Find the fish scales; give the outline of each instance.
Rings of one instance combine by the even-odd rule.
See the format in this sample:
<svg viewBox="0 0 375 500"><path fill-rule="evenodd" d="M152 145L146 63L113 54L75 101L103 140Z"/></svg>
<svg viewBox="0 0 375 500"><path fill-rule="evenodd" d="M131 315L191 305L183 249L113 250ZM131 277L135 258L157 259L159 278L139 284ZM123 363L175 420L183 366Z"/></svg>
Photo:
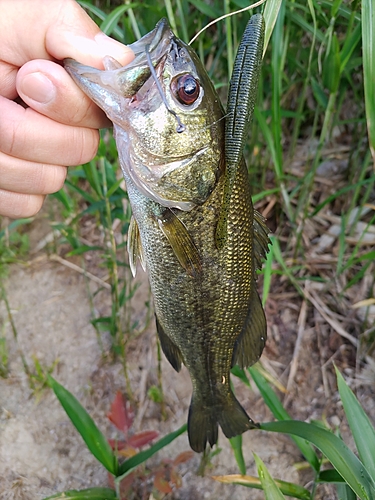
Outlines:
<svg viewBox="0 0 375 500"><path fill-rule="evenodd" d="M149 53L167 101L162 100L151 74L145 79L144 44L143 39L131 46L137 54L133 68L122 68L112 60L105 61L106 72L85 67L69 59L65 66L77 83L107 114L114 124L114 133L134 219L128 239L131 268L135 270L137 255L147 268L154 302L157 328L163 350L173 367L179 372L182 362L186 365L192 380L193 392L188 421L189 444L197 452L203 451L208 443L212 446L217 442L219 425L227 437L232 437L256 426L232 393L230 385L230 369L236 362L243 368L259 360L266 338L265 317L255 285L256 268L267 250L268 232L262 218L253 209L247 168L243 158L235 172L226 218L226 239L224 245L217 245L216 230L222 207L226 175L223 109L215 90L201 63L191 48L176 38L165 21L161 21L146 40L158 39ZM167 106L177 113L185 128L184 133L177 133L175 117L168 111ZM132 80L136 63L142 68L138 83ZM185 101L181 102L180 83Z"/></svg>

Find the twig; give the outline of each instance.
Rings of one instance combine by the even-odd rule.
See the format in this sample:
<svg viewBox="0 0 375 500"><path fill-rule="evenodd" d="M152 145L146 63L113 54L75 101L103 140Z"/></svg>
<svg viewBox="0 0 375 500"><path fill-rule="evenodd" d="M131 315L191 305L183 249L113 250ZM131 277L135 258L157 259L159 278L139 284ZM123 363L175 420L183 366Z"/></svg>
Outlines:
<svg viewBox="0 0 375 500"><path fill-rule="evenodd" d="M85 276L98 284L103 287L110 290L111 288L110 284L104 281L91 273L67 260L62 258L56 254L54 254L49 257L49 259L58 262L63 265Z"/></svg>
<svg viewBox="0 0 375 500"><path fill-rule="evenodd" d="M308 292L305 288L304 293L306 298L311 302L321 315L331 326L337 333L348 340L357 348L359 343L357 338L356 338L345 330L338 321L337 321L330 316L331 311L327 308L313 292Z"/></svg>
<svg viewBox="0 0 375 500"><path fill-rule="evenodd" d="M331 392L329 386L327 375L327 368L334 360L347 346L343 344L338 348L335 352L321 367L322 376L324 391L325 391L325 395L327 399L331 396Z"/></svg>
<svg viewBox="0 0 375 500"><path fill-rule="evenodd" d="M48 233L45 237L41 239L35 247L35 248L31 249L31 254L34 254L45 248L48 244L53 242L55 238L59 237L60 236L62 231L61 230L53 229L52 231ZM69 226L74 218L75 218L75 215L71 215L63 222L65 226Z"/></svg>
<svg viewBox="0 0 375 500"><path fill-rule="evenodd" d="M307 315L308 308L306 299L302 303L298 320L298 331L297 338L294 349L287 385L287 393L286 397L284 401L284 407L286 407L291 397L290 393L298 367L298 358L303 338L305 331Z"/></svg>

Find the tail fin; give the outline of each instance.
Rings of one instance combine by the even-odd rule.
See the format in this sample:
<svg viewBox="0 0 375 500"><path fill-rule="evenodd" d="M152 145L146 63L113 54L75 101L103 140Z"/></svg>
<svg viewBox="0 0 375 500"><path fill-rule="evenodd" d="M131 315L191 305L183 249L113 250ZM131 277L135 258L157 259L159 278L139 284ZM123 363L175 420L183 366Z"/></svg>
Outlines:
<svg viewBox="0 0 375 500"><path fill-rule="evenodd" d="M218 424L221 427L226 437L230 438L243 433L250 429L258 427L247 414L230 390L226 395L221 404L219 400L209 406L207 401L193 396L189 410L188 423L188 434L190 446L194 451L199 453L204 451L208 440L211 447L217 442L218 436Z"/></svg>

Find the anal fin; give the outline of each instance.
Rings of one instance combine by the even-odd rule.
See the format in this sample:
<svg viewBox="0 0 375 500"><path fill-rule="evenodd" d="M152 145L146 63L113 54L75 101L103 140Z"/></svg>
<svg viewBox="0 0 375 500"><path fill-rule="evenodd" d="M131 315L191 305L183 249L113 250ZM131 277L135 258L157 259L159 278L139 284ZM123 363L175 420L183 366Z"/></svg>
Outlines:
<svg viewBox="0 0 375 500"><path fill-rule="evenodd" d="M164 353L166 357L174 369L178 372L181 370L181 365L183 361L182 355L180 349L176 345L167 335L161 325L156 315L155 315L157 331L161 346Z"/></svg>
<svg viewBox="0 0 375 500"><path fill-rule="evenodd" d="M179 262L189 275L195 277L201 272L202 266L201 258L197 248L193 240L186 227L174 213L171 209L166 209L157 219L160 229L168 240Z"/></svg>
<svg viewBox="0 0 375 500"><path fill-rule="evenodd" d="M249 367L258 361L261 355L265 345L267 334L267 328L265 314L257 291L254 285L247 318L243 329L236 342L233 355L232 366L237 364L242 368Z"/></svg>

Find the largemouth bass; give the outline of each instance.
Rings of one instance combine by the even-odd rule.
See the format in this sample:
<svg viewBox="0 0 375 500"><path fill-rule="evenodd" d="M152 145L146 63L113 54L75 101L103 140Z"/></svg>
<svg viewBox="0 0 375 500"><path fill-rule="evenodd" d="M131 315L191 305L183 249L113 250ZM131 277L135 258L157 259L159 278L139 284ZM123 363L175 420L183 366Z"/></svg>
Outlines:
<svg viewBox="0 0 375 500"><path fill-rule="evenodd" d="M112 58L104 58L105 72L85 66L71 60L65 60L65 67L78 85L104 111L113 123L119 158L133 212L128 238L129 260L134 274L137 258L147 267L154 302L157 330L163 351L176 372L185 364L191 376L193 391L188 420L188 434L191 448L199 453L205 450L208 441L212 447L217 441L219 424L228 439L256 426L235 397L230 386L230 370L235 363L244 368L259 360L266 341L266 324L264 312L255 285L256 271L268 249L268 231L261 216L253 208L246 164L242 157L235 172L231 170L231 182L226 181L227 160L225 155L224 112L218 96L202 64L193 50L174 35L166 20L161 20L153 31L131 46L137 57L129 66L122 67ZM218 244L216 230L223 205L226 201L225 216L225 243Z"/></svg>

